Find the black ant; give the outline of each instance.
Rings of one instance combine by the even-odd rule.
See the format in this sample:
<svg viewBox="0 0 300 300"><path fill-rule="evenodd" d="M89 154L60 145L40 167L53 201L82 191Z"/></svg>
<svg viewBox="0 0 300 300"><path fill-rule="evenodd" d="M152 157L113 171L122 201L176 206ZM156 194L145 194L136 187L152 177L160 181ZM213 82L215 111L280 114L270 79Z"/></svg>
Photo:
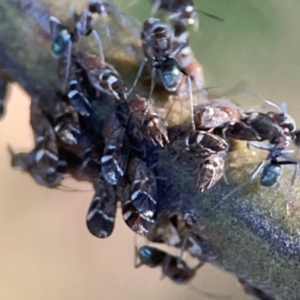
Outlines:
<svg viewBox="0 0 300 300"><path fill-rule="evenodd" d="M206 16L222 22L225 21L219 17L199 9L195 9L195 6L192 0L149 0L152 4L152 14L154 14L158 9L166 11L170 13L169 20L175 20L189 25L193 25L195 31L198 29L199 25L198 12Z"/></svg>
<svg viewBox="0 0 300 300"><path fill-rule="evenodd" d="M190 101L191 116L193 116L193 99L191 78L187 72L182 68L175 57L180 51L188 45L187 39L185 39L176 44L174 49L174 33L171 27L161 23L160 19L153 18L149 18L144 22L141 35L143 50L145 58L140 67L137 75L132 87L128 93L129 94L133 91L139 79L146 64L148 64L151 71L151 85L149 98L151 98L154 88L156 78L156 73L158 70L159 80L160 82L167 91L171 93L178 93L179 88L183 81L183 75L186 75ZM192 125L194 129L194 121L192 117Z"/></svg>

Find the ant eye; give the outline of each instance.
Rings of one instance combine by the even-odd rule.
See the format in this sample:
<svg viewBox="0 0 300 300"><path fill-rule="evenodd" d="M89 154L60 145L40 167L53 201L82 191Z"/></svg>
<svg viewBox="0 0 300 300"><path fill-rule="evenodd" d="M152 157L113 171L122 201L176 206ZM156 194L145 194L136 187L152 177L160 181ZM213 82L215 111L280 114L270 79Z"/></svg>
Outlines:
<svg viewBox="0 0 300 300"><path fill-rule="evenodd" d="M166 88L168 90L172 92L176 90L178 87L180 83L182 78L182 74L180 70L180 68L176 60L172 59L168 59L163 62L163 63L161 67L161 71L162 81Z"/></svg>
<svg viewBox="0 0 300 300"><path fill-rule="evenodd" d="M281 167L280 165L275 165L269 164L267 165L266 165L262 173L260 180L260 185L267 187L270 187L277 183L280 177L282 172Z"/></svg>
<svg viewBox="0 0 300 300"><path fill-rule="evenodd" d="M52 52L55 56L60 56L64 54L67 50L70 42L71 42L71 35L66 31L68 30L62 30L59 34L53 41L51 48Z"/></svg>

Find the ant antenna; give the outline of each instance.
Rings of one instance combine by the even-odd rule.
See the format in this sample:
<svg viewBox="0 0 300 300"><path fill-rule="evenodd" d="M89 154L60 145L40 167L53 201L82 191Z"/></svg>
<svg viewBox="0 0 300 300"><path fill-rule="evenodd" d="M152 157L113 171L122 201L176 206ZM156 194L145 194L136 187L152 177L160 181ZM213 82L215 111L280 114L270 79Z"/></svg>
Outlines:
<svg viewBox="0 0 300 300"><path fill-rule="evenodd" d="M187 77L187 80L189 93L190 103L190 110L191 118L192 130L195 130L194 113L194 105L192 89L192 84L191 79L188 75Z"/></svg>
<svg viewBox="0 0 300 300"><path fill-rule="evenodd" d="M157 12L161 4L161 0L155 0L153 3L151 11L151 13L149 14L153 15Z"/></svg>
<svg viewBox="0 0 300 300"><path fill-rule="evenodd" d="M94 29L93 28L92 32L95 39L98 45L98 48L100 56L100 60L101 64L104 64L105 60L104 52L102 43L100 38L96 30Z"/></svg>
<svg viewBox="0 0 300 300"><path fill-rule="evenodd" d="M199 13L215 20L222 22L224 22L224 19L220 17L215 15L199 9L195 9L195 11Z"/></svg>
<svg viewBox="0 0 300 300"><path fill-rule="evenodd" d="M148 59L144 58L143 61L140 66L136 77L134 82L132 86L128 92L127 91L127 96L129 96L135 88L141 75L146 64L147 60ZM152 87L152 83L151 81L151 85Z"/></svg>
<svg viewBox="0 0 300 300"><path fill-rule="evenodd" d="M245 87L243 90L243 91L253 95L254 96L260 99L266 104L274 107L280 112L286 113L286 109L287 109L286 103L281 103L284 105L281 107L271 101L268 100L264 98L260 95L258 94L248 87Z"/></svg>
<svg viewBox="0 0 300 300"><path fill-rule="evenodd" d="M56 188L59 190L69 192L90 192L94 190L92 189L82 190L73 188L62 184L61 184Z"/></svg>

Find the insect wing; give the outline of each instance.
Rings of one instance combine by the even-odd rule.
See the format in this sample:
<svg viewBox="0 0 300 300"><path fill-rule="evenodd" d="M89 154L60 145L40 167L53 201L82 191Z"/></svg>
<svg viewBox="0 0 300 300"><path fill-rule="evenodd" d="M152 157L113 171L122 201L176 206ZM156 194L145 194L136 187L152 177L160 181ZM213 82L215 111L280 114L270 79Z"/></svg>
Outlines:
<svg viewBox="0 0 300 300"><path fill-rule="evenodd" d="M139 213L133 205L131 199L125 201L122 206L122 211L123 219L129 228L135 232L141 235L146 236L150 229L153 227L154 223L154 219L150 218L148 218Z"/></svg>
<svg viewBox="0 0 300 300"><path fill-rule="evenodd" d="M112 187L103 180L99 179L99 180L95 186L95 194L93 198L90 206L88 210L86 221L87 227L91 234L99 238L105 238L109 236L112 232L114 227L117 205L114 191Z"/></svg>
<svg viewBox="0 0 300 300"><path fill-rule="evenodd" d="M157 193L156 178L152 171L148 168L144 162L137 158L135 158L130 161L127 173L132 181L131 186L131 193L130 198L133 205L139 213L148 218L152 218L156 210L157 205L156 196L157 198Z"/></svg>
<svg viewBox="0 0 300 300"><path fill-rule="evenodd" d="M199 155L203 157L205 157L213 153L216 153L222 151L228 151L229 146L228 145L226 141L222 138L218 136L208 132L202 131L195 131L190 133L186 139L186 143L187 149L195 152Z"/></svg>
<svg viewBox="0 0 300 300"><path fill-rule="evenodd" d="M102 175L107 182L112 185L116 185L124 175L125 170L127 166L128 153L126 145L125 134L125 129L121 125L118 120L114 115L106 125L103 131L105 138L105 146L101 160L101 167Z"/></svg>
<svg viewBox="0 0 300 300"><path fill-rule="evenodd" d="M77 112L81 115L86 117L90 115L91 104L90 103L86 97L78 90L78 84L77 80L71 80L69 84L69 90L68 97L71 104Z"/></svg>

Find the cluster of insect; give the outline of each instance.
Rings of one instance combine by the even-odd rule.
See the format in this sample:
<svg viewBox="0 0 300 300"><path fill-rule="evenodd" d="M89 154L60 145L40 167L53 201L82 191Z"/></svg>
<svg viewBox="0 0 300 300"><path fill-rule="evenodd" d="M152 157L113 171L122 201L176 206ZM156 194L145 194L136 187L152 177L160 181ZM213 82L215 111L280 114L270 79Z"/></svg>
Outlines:
<svg viewBox="0 0 300 300"><path fill-rule="evenodd" d="M282 171L282 165L295 165L292 185L296 178L298 163L288 157L286 148L293 140L298 146L300 135L292 118L283 110L272 102L262 99L272 110L266 113L254 111L246 111L228 101L207 95L206 103L195 103L194 98L196 94L204 94L204 80L201 66L194 56L189 44L188 26L193 24L194 30L198 29L198 17L200 13L221 21L222 19L195 8L193 1L181 0L152 0L153 12L162 11L168 15L166 23L156 17L150 17L144 21L141 31L141 44L144 57L132 86L127 88L116 68L106 62L100 36L93 26L94 18L108 18L115 10L109 1L92 1L81 14L72 9L74 27L70 29L54 16L50 17L49 22L52 41L51 51L53 56L58 62L58 74L64 90L63 95L58 95L59 101L54 101L47 111L42 110L39 96L31 100L31 124L35 137L35 148L29 153L16 153L10 148L12 165L30 173L39 184L52 188L62 186L61 182L67 172L93 183L95 193L87 213L86 221L88 230L98 238L107 238L113 231L118 202L120 202L124 221L135 232L145 237L155 224L159 199L157 164L157 149L165 148L192 154L195 161L196 184L199 192L204 192L212 188L223 176L231 138L247 141L250 146L255 147L268 153L266 157L256 168L249 179L253 180L261 172L259 184L268 188L278 182ZM172 96L180 97L184 96L189 99L190 118L187 126L168 126L166 120L158 112L151 99L155 85L160 85ZM182 260L150 246L143 246L137 252L142 264L152 267L161 266L165 275L178 282L192 278L195 272ZM98 54L81 53L76 48L76 43L83 37L92 34L98 46ZM142 76L145 66L149 70L151 81L147 98L133 93ZM94 109L95 101L103 103L109 108L104 119L96 120ZM2 115L6 85L3 80L0 84L0 111Z"/></svg>

